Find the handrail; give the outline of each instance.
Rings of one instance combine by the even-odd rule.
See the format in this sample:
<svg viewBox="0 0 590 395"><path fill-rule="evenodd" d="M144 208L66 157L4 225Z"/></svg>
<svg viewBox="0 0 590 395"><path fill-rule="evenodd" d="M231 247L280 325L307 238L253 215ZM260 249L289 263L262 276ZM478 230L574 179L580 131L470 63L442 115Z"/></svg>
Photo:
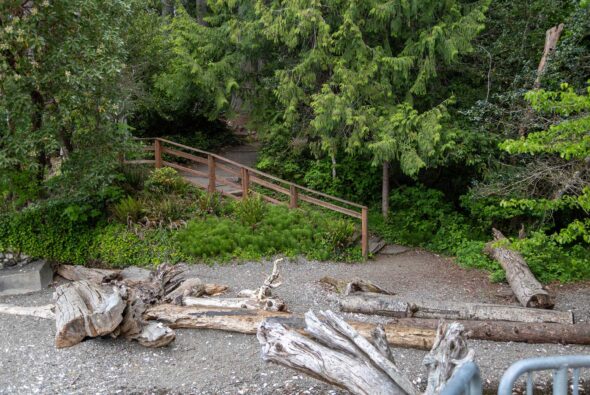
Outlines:
<svg viewBox="0 0 590 395"><path fill-rule="evenodd" d="M136 140L146 141L153 140L155 146L149 152L154 152L154 160L136 160L126 161L126 163L154 163L156 168L167 166L183 170L189 173L208 178L208 184L206 188L210 192L216 192L216 182L221 182L222 178L216 176L215 168L218 167L227 172L240 175L242 199L248 196L250 183L253 183L288 196L289 200L288 204L289 208L296 208L299 200L303 201L356 218L361 220L361 238L362 254L365 259L368 255L368 210L367 206L362 205L304 187L231 160L219 155L162 138L141 138ZM208 168L208 173L200 172L162 159L162 154L167 154L184 158L198 163L205 164ZM173 149L162 147L163 143L207 156L203 158ZM308 194L312 194L348 206L342 207L337 204L323 201ZM280 203L279 200L260 194L265 200L275 203ZM226 165L236 166L239 171L229 171L230 167ZM272 180L283 185L278 185L262 179L263 178ZM228 184L228 180L224 178L222 183ZM360 209L359 213L349 207ZM203 184L197 183L200 187L205 188ZM301 190L309 195L300 194Z"/></svg>

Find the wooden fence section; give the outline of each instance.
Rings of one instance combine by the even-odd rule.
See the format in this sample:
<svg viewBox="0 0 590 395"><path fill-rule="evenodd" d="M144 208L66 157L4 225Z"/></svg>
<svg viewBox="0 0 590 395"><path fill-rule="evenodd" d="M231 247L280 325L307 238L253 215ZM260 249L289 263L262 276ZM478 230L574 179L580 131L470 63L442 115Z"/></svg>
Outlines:
<svg viewBox="0 0 590 395"><path fill-rule="evenodd" d="M361 242L363 258L368 256L368 207L301 186L249 167L215 154L161 138L141 139L142 140L153 140L153 145L145 146L144 151L154 151L154 160L126 160L125 163L146 164L154 164L156 168L170 167L185 173L192 183L212 193L218 192L225 196L236 199L247 198L250 193L257 193L265 200L274 204L287 204L289 208L297 208L301 201L325 208L361 220ZM171 157L181 158L190 162L200 164L207 168L207 172L197 170L188 165L165 160ZM273 196L286 195L286 202L260 192L261 187L271 191ZM217 170L232 175L224 178ZM259 186L258 191L252 191L252 186ZM217 189L218 184L230 188ZM204 178L206 182L201 182L196 178Z"/></svg>

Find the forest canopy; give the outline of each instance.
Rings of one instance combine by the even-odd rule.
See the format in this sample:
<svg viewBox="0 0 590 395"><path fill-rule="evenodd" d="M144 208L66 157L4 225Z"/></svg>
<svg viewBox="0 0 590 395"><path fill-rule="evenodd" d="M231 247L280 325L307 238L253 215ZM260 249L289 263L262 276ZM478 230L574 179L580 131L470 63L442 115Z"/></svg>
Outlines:
<svg viewBox="0 0 590 395"><path fill-rule="evenodd" d="M296 0L150 0L5 0L0 6L0 210L6 219L36 206L51 205L72 221L90 221L92 227L112 218L112 207L128 197L129 171L121 167L119 157L136 151L135 137L166 136L211 151L236 141L231 128L238 124L255 134L261 146L258 168L283 178L372 207L371 230L392 242L414 245L455 256L460 264L488 268L500 279L500 270L481 251L493 228L501 229L544 281L590 279L590 14L588 1L570 0L493 1L485 0ZM177 198L188 200L185 190Z"/></svg>

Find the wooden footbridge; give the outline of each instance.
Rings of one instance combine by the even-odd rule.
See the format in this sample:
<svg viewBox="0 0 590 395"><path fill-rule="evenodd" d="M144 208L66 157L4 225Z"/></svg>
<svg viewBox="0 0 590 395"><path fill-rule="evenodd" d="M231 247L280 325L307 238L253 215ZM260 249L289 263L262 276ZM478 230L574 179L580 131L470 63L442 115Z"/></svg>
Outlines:
<svg viewBox="0 0 590 395"><path fill-rule="evenodd" d="M145 145L143 149L154 153L154 159L125 160L125 163L146 164L154 164L156 168L169 167L176 169L182 176L195 185L206 190L210 193L218 192L224 196L234 199L242 199L247 198L249 194L257 193L265 200L274 204L286 204L290 208L297 208L302 201L361 220L361 243L363 257L367 258L369 250L368 229L368 207L301 186L260 171L218 155L161 138L140 139ZM182 158L182 164L175 162L176 158ZM256 191L252 191L253 186L257 186Z"/></svg>

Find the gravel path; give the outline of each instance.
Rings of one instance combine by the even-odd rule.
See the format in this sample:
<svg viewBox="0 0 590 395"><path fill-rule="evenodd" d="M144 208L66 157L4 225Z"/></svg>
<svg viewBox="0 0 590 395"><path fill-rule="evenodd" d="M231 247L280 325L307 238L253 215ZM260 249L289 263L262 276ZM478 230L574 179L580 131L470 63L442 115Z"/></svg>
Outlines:
<svg viewBox="0 0 590 395"><path fill-rule="evenodd" d="M112 339L91 339L69 349L57 350L53 347L54 321L25 317L0 315L0 394L169 394L334 394L341 393L317 381L280 366L262 363L258 342L254 336L207 330L177 330L177 340L169 347L162 349L146 349L134 342ZM335 295L317 282L324 274L342 278L360 277L371 280L403 296L462 301L477 301L493 303L511 303L506 297L510 287L503 284L490 284L485 273L474 270L463 270L448 260L423 251L410 251L396 256L382 256L366 264L320 263L295 260L282 265L283 285L276 291L294 312L304 312L310 309L337 309ZM495 388L504 370L513 362L521 358L557 354L590 354L590 347L468 341L474 350L487 388ZM211 267L197 264L192 270L203 280L231 285L230 296L242 289L258 287L272 267L271 262ZM556 296L556 309L574 311L577 322L590 322L590 283L551 287ZM412 349L394 349L394 356L401 369L422 384L425 380L425 372L420 363L426 352ZM21 305L37 305L51 303L52 289L40 293L15 297L1 297L0 302ZM581 374L590 383L590 374L587 370Z"/></svg>

